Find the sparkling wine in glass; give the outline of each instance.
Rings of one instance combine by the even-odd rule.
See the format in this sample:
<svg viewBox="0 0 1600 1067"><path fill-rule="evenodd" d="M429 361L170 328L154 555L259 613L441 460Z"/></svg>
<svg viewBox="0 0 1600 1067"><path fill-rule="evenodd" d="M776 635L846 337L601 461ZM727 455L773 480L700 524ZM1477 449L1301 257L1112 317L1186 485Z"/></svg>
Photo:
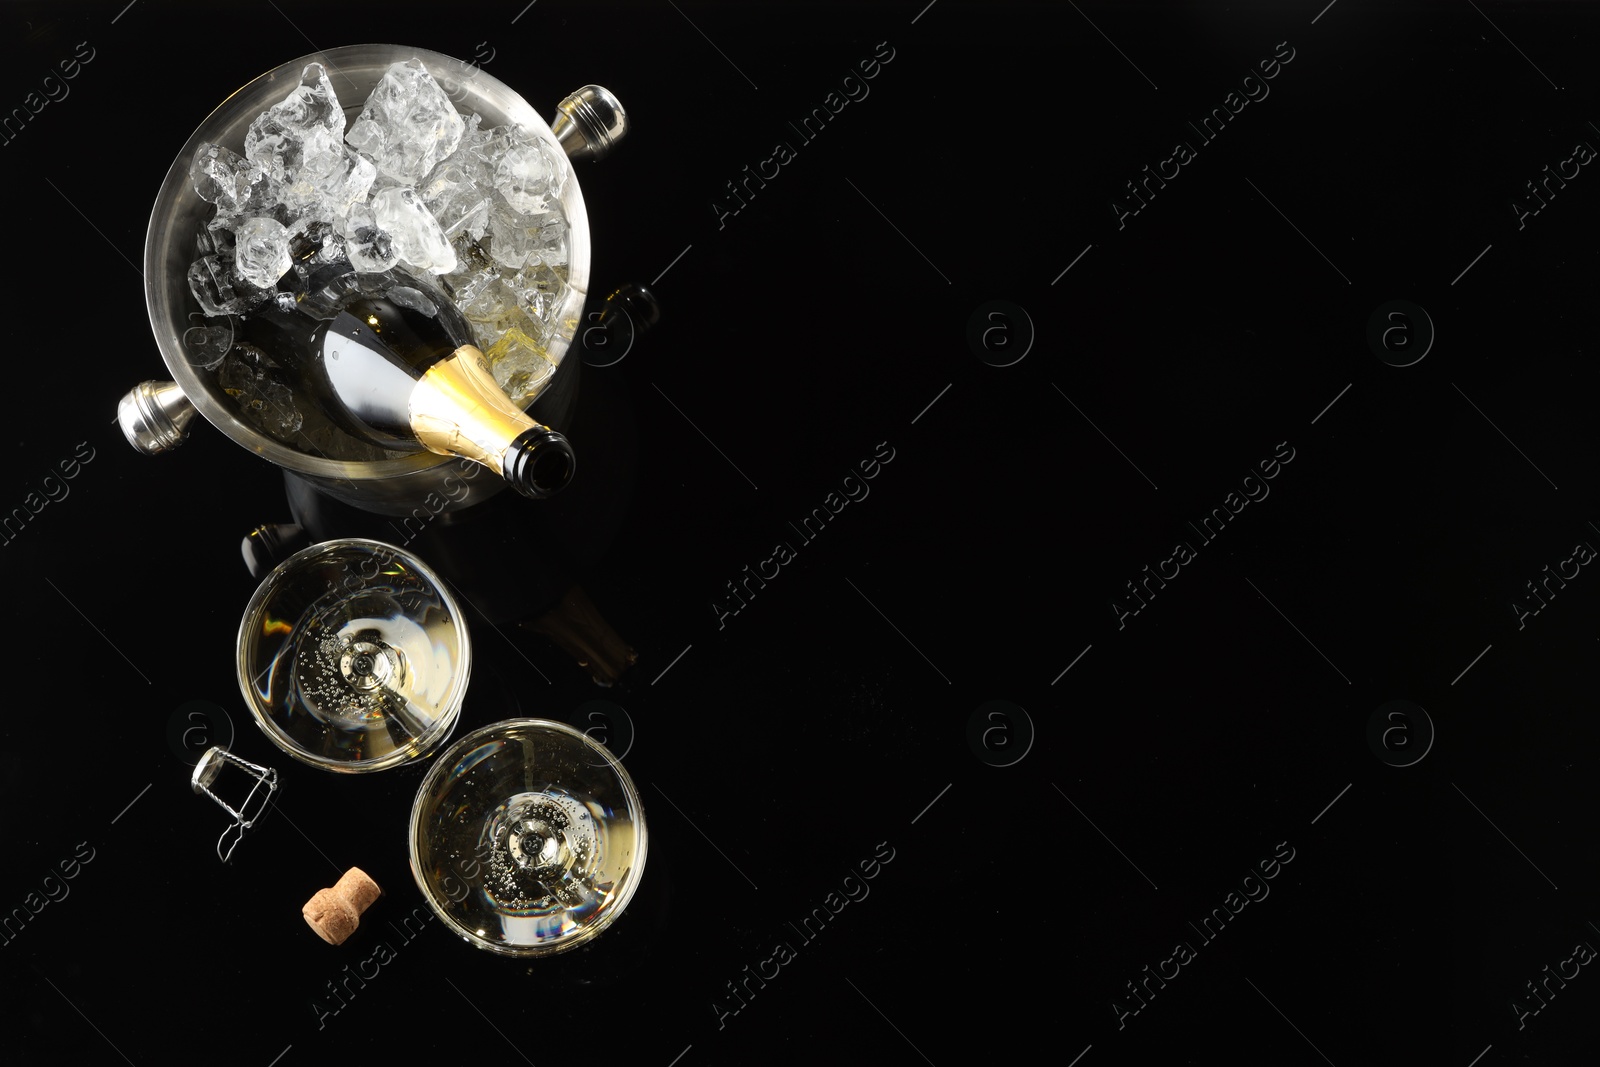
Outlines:
<svg viewBox="0 0 1600 1067"><path fill-rule="evenodd" d="M527 957L554 954L586 943L618 917L639 885L646 854L646 828L638 793L625 769L603 746L568 725L541 719L515 719L489 725L460 739L433 764L419 790L412 812L410 843L412 871L420 889L444 924L476 947L501 955Z"/></svg>
<svg viewBox="0 0 1600 1067"><path fill-rule="evenodd" d="M351 772L382 770L431 753L448 737L457 720L470 673L470 642L461 610L446 587L426 565L406 551L380 542L350 538L319 543L292 555L267 575L246 608L237 643L237 669L241 689L260 727L274 743L297 759L328 770Z"/></svg>

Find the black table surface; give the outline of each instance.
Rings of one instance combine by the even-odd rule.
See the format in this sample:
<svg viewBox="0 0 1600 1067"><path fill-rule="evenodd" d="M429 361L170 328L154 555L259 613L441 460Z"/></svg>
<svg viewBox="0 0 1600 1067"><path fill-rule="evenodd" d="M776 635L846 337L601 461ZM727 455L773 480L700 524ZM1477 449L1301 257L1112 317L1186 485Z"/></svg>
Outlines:
<svg viewBox="0 0 1600 1067"><path fill-rule="evenodd" d="M0 1062L303 1064L360 1062L953 1063L1038 1052L1059 1063L1588 1064L1600 1002L1594 665L1600 651L1596 450L1597 7L1573 2L981 3L942 0L842 5L651 3L101 3L8 5L0 13L9 337L3 512L8 695L0 726ZM137 456L113 422L118 397L139 380L168 377L151 336L140 269L149 211L166 166L212 106L258 73L321 48L389 40L473 60L549 114L569 90L599 82L625 103L633 130L611 158L579 169L593 233L595 287L653 283L663 321L612 366L582 372L637 439L637 475L620 525L580 578L640 659L610 690L544 640L482 626L460 733L514 715L594 721L640 785L651 837L642 885L619 922L580 951L528 962L478 952L433 922L407 865L406 819L426 765L341 777L292 762L253 725L233 673L234 634L254 584L238 554L246 530L289 517L280 473L203 422L171 456ZM228 818L187 781L202 741L280 770L278 802L223 866L212 849ZM311 935L299 906L353 865L386 889L342 947ZM534 581L538 560L505 560L507 582Z"/></svg>

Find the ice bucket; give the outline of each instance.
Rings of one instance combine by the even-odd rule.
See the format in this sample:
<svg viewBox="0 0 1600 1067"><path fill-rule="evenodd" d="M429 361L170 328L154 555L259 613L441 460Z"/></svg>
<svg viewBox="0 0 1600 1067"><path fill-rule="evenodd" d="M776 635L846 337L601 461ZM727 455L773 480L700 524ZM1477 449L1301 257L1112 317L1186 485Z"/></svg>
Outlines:
<svg viewBox="0 0 1600 1067"><path fill-rule="evenodd" d="M173 381L146 381L132 389L119 404L119 420L129 442L147 455L168 451L184 441L196 412L238 444L341 501L376 514L405 515L424 502L435 511L465 509L506 487L505 481L488 473L465 480L459 477L462 460L426 452L376 461L344 461L295 449L256 430L218 384L215 373L192 366L183 349L183 334L203 320L186 275L198 255L195 237L214 208L194 192L189 168L199 146L210 141L242 154L245 135L254 118L299 86L303 69L313 61L325 67L350 123L359 115L369 94L391 64L415 58L424 63L464 116L481 115L483 129L513 123L560 146L568 173L561 196L569 224L566 294L557 307L546 356L556 369L525 407L535 420L559 430L565 427L575 404L580 359L566 357L580 326L590 279L590 240L585 206L571 160L601 158L626 131L625 114L613 95L598 86L585 86L562 101L551 126L515 91L475 65L423 49L378 43L337 48L291 60L251 81L228 98L205 119L177 155L162 184L151 215L144 256L147 304L155 339ZM583 443L572 442L581 462Z"/></svg>

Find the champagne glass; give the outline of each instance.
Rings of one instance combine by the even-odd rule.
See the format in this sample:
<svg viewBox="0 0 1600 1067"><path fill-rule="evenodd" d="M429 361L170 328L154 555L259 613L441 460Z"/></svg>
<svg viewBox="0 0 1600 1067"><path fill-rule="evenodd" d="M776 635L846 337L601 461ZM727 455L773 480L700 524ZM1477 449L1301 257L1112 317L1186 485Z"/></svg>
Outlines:
<svg viewBox="0 0 1600 1067"><path fill-rule="evenodd" d="M431 765L415 799L410 826L410 863L419 888L445 925L475 947L504 956L535 957L566 951L590 941L619 916L638 887L645 861L647 836L639 795L623 765L591 737L560 722L523 718L491 724L460 739Z"/></svg>
<svg viewBox="0 0 1600 1067"><path fill-rule="evenodd" d="M384 770L430 754L447 739L457 720L470 673L470 642L463 615L453 596L431 569L409 552L378 541L348 537L316 544L289 556L264 579L247 606L238 636L236 662L240 687L258 725L274 743L299 761L337 773Z"/></svg>

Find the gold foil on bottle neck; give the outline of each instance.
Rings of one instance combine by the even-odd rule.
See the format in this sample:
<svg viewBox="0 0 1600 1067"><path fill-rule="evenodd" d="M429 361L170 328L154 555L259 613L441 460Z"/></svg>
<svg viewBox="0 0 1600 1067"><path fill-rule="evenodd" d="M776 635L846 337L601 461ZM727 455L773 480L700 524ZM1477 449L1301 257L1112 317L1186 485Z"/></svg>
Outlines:
<svg viewBox="0 0 1600 1067"><path fill-rule="evenodd" d="M410 426L421 444L431 452L465 457L483 464L503 476L503 460L508 447L518 435L539 425L518 408L496 383L481 351L473 345L465 345L432 365L416 383L409 405Z"/></svg>

